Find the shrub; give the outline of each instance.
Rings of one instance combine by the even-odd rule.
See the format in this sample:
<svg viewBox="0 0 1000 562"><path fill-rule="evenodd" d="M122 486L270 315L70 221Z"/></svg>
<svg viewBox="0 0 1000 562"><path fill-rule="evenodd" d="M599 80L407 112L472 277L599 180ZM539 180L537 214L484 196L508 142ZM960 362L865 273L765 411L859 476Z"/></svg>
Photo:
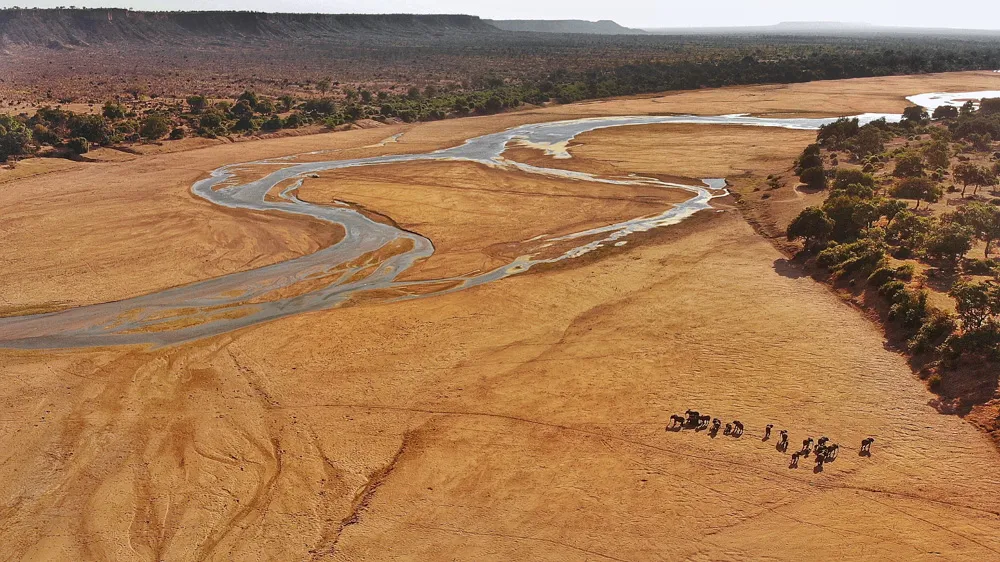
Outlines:
<svg viewBox="0 0 1000 562"><path fill-rule="evenodd" d="M942 383L942 377L938 374L933 374L928 380L928 388L932 391L937 391L940 387Z"/></svg>
<svg viewBox="0 0 1000 562"><path fill-rule="evenodd" d="M912 279L915 271L914 264L904 264L897 267L895 271L895 278L907 281L913 280Z"/></svg>
<svg viewBox="0 0 1000 562"><path fill-rule="evenodd" d="M803 238L809 243L827 239L832 232L834 224L832 220L827 216L823 210L817 207L809 207L802 211L789 225L786 232L786 236L788 240L793 240L799 238Z"/></svg>
<svg viewBox="0 0 1000 562"><path fill-rule="evenodd" d="M32 138L32 132L28 129L26 125L19 120L9 115L0 114L0 162L6 161L11 156L15 156L27 153L30 149L30 145Z"/></svg>
<svg viewBox="0 0 1000 562"><path fill-rule="evenodd" d="M867 237L854 242L834 245L820 252L817 258L817 265L827 268L836 273L847 273L855 271L870 271L876 268L885 258L885 244Z"/></svg>
<svg viewBox="0 0 1000 562"><path fill-rule="evenodd" d="M177 127L170 131L169 139L174 140L178 140L184 138L185 134L185 129Z"/></svg>
<svg viewBox="0 0 1000 562"><path fill-rule="evenodd" d="M826 189L826 177L824 168L821 166L813 166L803 170L800 176L800 180L809 187L813 189Z"/></svg>
<svg viewBox="0 0 1000 562"><path fill-rule="evenodd" d="M944 258L955 262L971 249L972 245L973 232L970 228L953 222L941 224L932 231L925 244L926 251L930 256Z"/></svg>
<svg viewBox="0 0 1000 562"><path fill-rule="evenodd" d="M905 288L904 290L895 294L894 303L889 312L889 319L897 321L904 327L913 329L921 326L927 314L927 291L913 291Z"/></svg>
<svg viewBox="0 0 1000 562"><path fill-rule="evenodd" d="M922 353L933 350L954 333L957 327L954 317L936 309L929 312L923 323L912 338L907 342L909 350L914 353Z"/></svg>
<svg viewBox="0 0 1000 562"><path fill-rule="evenodd" d="M126 108L121 104L110 101L107 101L104 105L102 111L103 116L108 119L120 119L125 117L126 112Z"/></svg>
<svg viewBox="0 0 1000 562"><path fill-rule="evenodd" d="M86 139L82 137L77 137L67 140L67 147L75 154L80 155L88 152L90 147L90 142Z"/></svg>
<svg viewBox="0 0 1000 562"><path fill-rule="evenodd" d="M221 128L224 122L224 118L222 114L213 111L205 114L199 118L199 124L203 129L214 130Z"/></svg>
<svg viewBox="0 0 1000 562"><path fill-rule="evenodd" d="M886 284L886 283L895 279L896 271L892 268L883 266L876 269L869 276L867 280L868 284L876 287L880 287Z"/></svg>
<svg viewBox="0 0 1000 562"><path fill-rule="evenodd" d="M139 133L142 138L149 140L155 140L161 138L171 131L172 124L170 119L163 115L155 114L146 117L140 122Z"/></svg>
<svg viewBox="0 0 1000 562"><path fill-rule="evenodd" d="M920 155L915 153L906 153L896 157L896 166L892 174L897 177L919 177L924 175L924 162Z"/></svg>

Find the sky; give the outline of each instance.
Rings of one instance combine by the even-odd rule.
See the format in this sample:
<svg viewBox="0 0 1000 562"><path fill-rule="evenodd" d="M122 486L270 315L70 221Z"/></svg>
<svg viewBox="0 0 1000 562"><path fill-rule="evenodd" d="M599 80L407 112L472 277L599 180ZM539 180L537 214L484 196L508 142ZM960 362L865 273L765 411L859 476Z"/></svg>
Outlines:
<svg viewBox="0 0 1000 562"><path fill-rule="evenodd" d="M1000 29L1000 0L967 0L951 3L928 0L887 1L883 0L837 0L829 3L812 0L600 0L506 0L489 2L462 0L214 0L210 2L198 0L0 0L0 7L53 7L74 5L78 7L119 7L137 10L243 10L279 12L362 13L466 13L494 19L611 19L625 26L643 28L766 25L789 21L835 21L911 27L942 27L976 29Z"/></svg>

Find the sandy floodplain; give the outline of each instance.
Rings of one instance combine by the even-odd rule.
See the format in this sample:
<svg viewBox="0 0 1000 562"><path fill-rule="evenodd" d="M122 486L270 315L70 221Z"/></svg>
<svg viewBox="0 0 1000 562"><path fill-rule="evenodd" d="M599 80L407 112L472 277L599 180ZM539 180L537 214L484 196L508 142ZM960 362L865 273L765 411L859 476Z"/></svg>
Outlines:
<svg viewBox="0 0 1000 562"><path fill-rule="evenodd" d="M799 273L746 223L729 199L718 199L714 209L583 259L434 298L351 306L304 314L177 346L35 351L0 350L0 444L0 534L6 559L235 560L800 560L805 557L887 560L987 560L1000 558L998 454L991 441L960 418L940 415L902 357L886 350L880 329L825 288ZM954 74L711 90L547 108L497 116L215 146L118 162L88 163L3 183L4 220L0 296L6 314L114 300L286 259L333 243L343 234L301 217L224 211L190 195L190 184L222 164L322 150L355 156L432 150L521 123L595 115L667 113L820 115L901 110L906 95L931 91L996 89L1000 76L989 73ZM328 173L304 183L299 196L315 202L346 200L433 240L438 253L410 274L429 276L487 266L537 234L572 230L675 203L677 194L614 189L463 163L417 163ZM664 125L608 129L579 136L560 165L593 171L693 178L727 176L735 190L749 191L770 173L783 172L813 133L714 126ZM765 423L790 432L793 451L805 437L828 436L843 447L837 460L816 471L809 456L796 469L762 432ZM747 425L742 438L664 429L670 415L690 408ZM877 438L870 457L858 456L857 445L868 435ZM378 144L402 131L397 143Z"/></svg>

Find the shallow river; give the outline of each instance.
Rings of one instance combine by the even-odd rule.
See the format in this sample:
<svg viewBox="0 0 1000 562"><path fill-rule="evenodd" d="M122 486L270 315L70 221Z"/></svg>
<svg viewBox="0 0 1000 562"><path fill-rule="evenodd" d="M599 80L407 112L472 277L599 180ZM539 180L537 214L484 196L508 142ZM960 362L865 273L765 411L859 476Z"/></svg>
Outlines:
<svg viewBox="0 0 1000 562"><path fill-rule="evenodd" d="M298 313L334 307L355 296L387 300L422 298L465 289L524 272L536 265L571 259L608 244L623 245L630 234L676 223L710 206L711 199L725 194L724 180L706 180L704 185L683 185L642 177L600 177L585 173L538 167L508 160L501 156L512 140L545 149L555 158L569 158L564 146L577 135L600 128L670 123L756 126L812 130L834 119L776 119L729 115L721 116L654 116L594 118L524 125L469 140L459 146L427 153L297 163L295 156L223 166L192 187L194 193L220 206L306 215L344 227L345 237L334 245L305 256L267 266L115 302L85 306L47 314L0 318L0 347L52 348L132 344L167 345L209 336ZM421 235L375 221L347 204L327 206L301 201L294 193L304 180L319 172L354 167L388 165L404 162L445 160L474 162L536 174L618 185L642 185L690 191L692 197L659 213L567 235L532 240L535 250L491 271L449 278L417 281L398 281L400 274L435 252L432 242ZM237 171L274 169L259 179L245 183L235 182ZM935 104L958 102L977 93L964 93L947 99L947 94L928 94ZM898 121L899 115L864 114L858 117L864 122L883 117ZM544 251L555 245L562 249L557 255Z"/></svg>

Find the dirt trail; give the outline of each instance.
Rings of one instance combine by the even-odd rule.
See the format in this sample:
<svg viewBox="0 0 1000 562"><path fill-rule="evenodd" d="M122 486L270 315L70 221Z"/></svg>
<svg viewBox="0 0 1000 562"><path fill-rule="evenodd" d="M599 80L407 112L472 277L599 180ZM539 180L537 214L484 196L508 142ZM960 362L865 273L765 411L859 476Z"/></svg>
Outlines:
<svg viewBox="0 0 1000 562"><path fill-rule="evenodd" d="M0 472L0 540L9 559L265 560L269 559L366 560L800 560L806 552L836 558L887 560L987 560L1000 558L998 454L989 440L960 418L938 415L902 357L885 349L879 329L816 283L782 266L781 255L722 201L719 212L701 214L680 226L660 230L572 267L554 268L431 299L351 307L301 315L181 346L152 350L118 348L37 352L0 350ZM197 202L186 194L179 176L228 158L310 150L333 144L368 146L387 136L384 130L213 148L106 166L106 179L144 162L179 171L136 182L136 202L161 191L174 199L157 218L157 228L180 232L155 249L163 263L142 273L120 266L90 278L97 298L176 282L174 271L200 272L193 247L216 226L181 227ZM41 178L12 181L2 197L36 202L5 247L4 283L32 274L31 260L45 254L28 236L61 215L72 225L73 200L102 209L101 185L84 185L89 169L48 175L49 191L29 198ZM32 281L40 295L62 295L78 281L69 271L97 246L126 265L142 243L125 216L83 237L47 249L64 260L50 269L64 274ZM641 172L691 174L701 156L657 161L656 150L672 150L668 132L633 131L644 148L629 162L627 129L603 138L584 139L581 158L610 159ZM768 422L790 431L793 447L806 437L828 436L843 446L838 459L815 473L809 456L795 470L761 433ZM691 408L748 426L743 438L664 430L668 416ZM737 189L755 185L791 147L788 139L765 155L733 148L733 167L753 172L737 180ZM396 144L371 150L407 150L451 142L458 121L414 126ZM249 216L232 222L274 237L292 252L321 242L300 230L277 231ZM514 115L468 122L468 129L504 126ZM860 440L876 436L871 458L856 454ZM448 214L425 210L427 222L442 230ZM788 97L786 105L810 110L808 98ZM381 195L398 202L392 182L383 182ZM688 93L694 106L716 93ZM924 91L936 90L941 77L929 77ZM235 252L259 243L240 237ZM73 189L57 193L56 174ZM707 128L706 139L730 133ZM918 82L899 83L902 96ZM530 220L527 211L508 220Z"/></svg>

